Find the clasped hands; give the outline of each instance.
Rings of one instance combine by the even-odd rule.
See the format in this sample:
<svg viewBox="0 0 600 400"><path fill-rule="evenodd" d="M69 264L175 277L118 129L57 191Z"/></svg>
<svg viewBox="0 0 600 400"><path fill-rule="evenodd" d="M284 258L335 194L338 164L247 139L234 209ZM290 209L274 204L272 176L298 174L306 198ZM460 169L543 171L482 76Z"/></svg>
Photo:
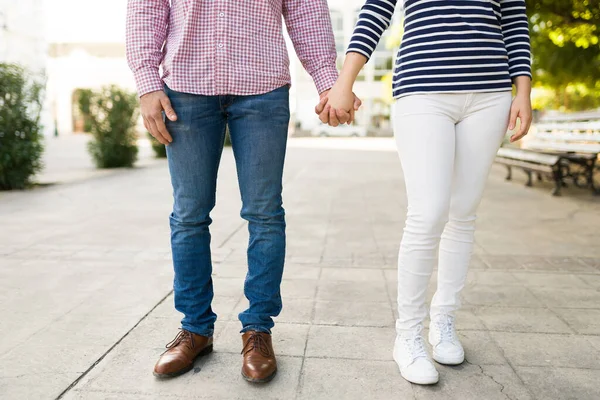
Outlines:
<svg viewBox="0 0 600 400"><path fill-rule="evenodd" d="M320 94L320 101L315 108L315 113L319 115L319 119L325 124L335 127L341 124L351 124L354 120L355 112L359 109L362 104L361 100L353 93L351 88L343 86L338 82L329 90L325 91Z"/></svg>

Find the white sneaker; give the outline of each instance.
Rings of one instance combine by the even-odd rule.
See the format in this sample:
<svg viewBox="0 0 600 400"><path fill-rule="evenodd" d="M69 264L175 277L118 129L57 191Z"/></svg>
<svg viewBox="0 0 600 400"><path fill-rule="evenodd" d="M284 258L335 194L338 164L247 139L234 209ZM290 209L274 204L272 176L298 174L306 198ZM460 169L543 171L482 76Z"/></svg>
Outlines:
<svg viewBox="0 0 600 400"><path fill-rule="evenodd" d="M418 328L411 332L404 334L398 334L395 341L394 351L393 356L400 370L402 377L412 383L424 385L437 383L439 379L439 375L425 348L424 339L422 333L423 327L419 326Z"/></svg>
<svg viewBox="0 0 600 400"><path fill-rule="evenodd" d="M463 363L464 359L464 350L456 333L453 316L443 314L435 317L431 322L429 330L429 341L433 349L433 359L441 364L450 365L457 365Z"/></svg>

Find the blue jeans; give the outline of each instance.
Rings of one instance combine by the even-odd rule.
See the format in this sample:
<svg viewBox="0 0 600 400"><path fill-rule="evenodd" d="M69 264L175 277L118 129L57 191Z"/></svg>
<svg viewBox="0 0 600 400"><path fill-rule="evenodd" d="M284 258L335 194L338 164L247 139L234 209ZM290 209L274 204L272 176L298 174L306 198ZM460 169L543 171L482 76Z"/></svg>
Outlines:
<svg viewBox="0 0 600 400"><path fill-rule="evenodd" d="M265 94L249 96L202 96L177 92L164 88L178 117L176 122L167 121L166 125L174 141L166 148L174 196L174 207L170 218L172 251L175 274L174 283L175 308L184 315L181 327L198 335L212 336L217 315L212 310L213 289L209 226L211 222L210 213L215 205L217 174L224 143L226 124L229 127L242 201L241 217L248 221L249 243L247 252L248 270L244 286L244 292L250 307L239 315L243 331L252 330L267 332L274 326L272 318L280 313L282 306L280 290L285 254L285 214L282 205L282 179L289 120L289 88L285 86Z"/></svg>

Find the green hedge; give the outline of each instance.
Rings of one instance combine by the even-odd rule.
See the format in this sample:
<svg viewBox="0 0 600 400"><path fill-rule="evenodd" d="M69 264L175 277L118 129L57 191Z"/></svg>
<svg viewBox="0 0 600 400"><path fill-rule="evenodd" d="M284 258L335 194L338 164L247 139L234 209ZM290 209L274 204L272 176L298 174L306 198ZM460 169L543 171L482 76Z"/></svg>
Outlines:
<svg viewBox="0 0 600 400"><path fill-rule="evenodd" d="M136 94L132 93L113 85L102 88L100 91L88 93L89 98L84 97L86 104L80 100L79 107L82 113L90 122L90 130L94 139L88 143L88 149L98 168L132 167L137 159L138 152L135 128L138 116L138 103ZM90 106L87 110L85 105Z"/></svg>
<svg viewBox="0 0 600 400"><path fill-rule="evenodd" d="M42 128L40 122L40 115L42 107L42 99L43 85L35 81L25 69L15 64L0 63L0 190L22 189L30 185L32 177L42 169L43 137Z"/></svg>
<svg viewBox="0 0 600 400"><path fill-rule="evenodd" d="M167 156L166 150L166 146L161 143L157 140L148 132L148 136L150 141L156 158L166 158Z"/></svg>

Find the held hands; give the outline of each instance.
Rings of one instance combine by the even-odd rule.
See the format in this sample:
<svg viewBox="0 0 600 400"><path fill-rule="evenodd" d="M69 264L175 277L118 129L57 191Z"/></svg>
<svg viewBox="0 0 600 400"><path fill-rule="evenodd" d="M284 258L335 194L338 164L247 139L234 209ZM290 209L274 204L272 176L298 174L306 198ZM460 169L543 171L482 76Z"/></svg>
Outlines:
<svg viewBox="0 0 600 400"><path fill-rule="evenodd" d="M334 127L346 123L350 125L354 120L355 111L359 109L362 103L360 99L352 92L352 89L343 85L339 81L329 90L321 93L321 100L315 108L315 113L319 115L319 119L324 123Z"/></svg>
<svg viewBox="0 0 600 400"><path fill-rule="evenodd" d="M171 121L177 121L177 116L171 105L169 98L163 91L156 91L145 94L140 98L141 112L143 119L144 125L151 135L161 143L167 145L173 141L172 137L167 130L164 122L162 113L164 112L167 118Z"/></svg>

